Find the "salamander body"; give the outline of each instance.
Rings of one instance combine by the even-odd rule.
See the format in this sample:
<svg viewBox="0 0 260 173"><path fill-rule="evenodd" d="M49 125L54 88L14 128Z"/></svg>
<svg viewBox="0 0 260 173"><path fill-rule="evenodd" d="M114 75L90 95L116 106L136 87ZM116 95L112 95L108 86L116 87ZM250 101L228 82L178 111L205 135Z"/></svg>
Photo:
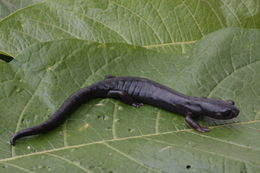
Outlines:
<svg viewBox="0 0 260 173"><path fill-rule="evenodd" d="M192 119L199 116L206 116L218 119L230 119L236 117L239 113L239 109L235 107L234 102L231 100L226 101L212 98L203 98L187 96L163 85L148 79L137 77L120 77L108 76L103 80L84 88L80 89L71 95L49 119L42 123L33 127L21 130L14 134L9 142L14 146L17 139L27 136L35 135L47 132L55 128L64 122L67 118L70 115L82 104L92 99L99 98L112 98L120 100L125 103L137 107L147 104L184 116L186 121L191 127L200 132L206 132L210 129L201 126Z"/></svg>

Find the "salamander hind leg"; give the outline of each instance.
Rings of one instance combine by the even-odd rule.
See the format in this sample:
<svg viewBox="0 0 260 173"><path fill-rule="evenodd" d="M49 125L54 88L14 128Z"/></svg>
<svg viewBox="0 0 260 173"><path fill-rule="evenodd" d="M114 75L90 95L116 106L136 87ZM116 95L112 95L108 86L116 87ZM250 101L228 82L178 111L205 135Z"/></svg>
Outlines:
<svg viewBox="0 0 260 173"><path fill-rule="evenodd" d="M210 129L200 126L199 124L192 119L192 114L191 113L187 113L187 115L185 117L185 121L194 129L199 132L209 132L210 130Z"/></svg>
<svg viewBox="0 0 260 173"><path fill-rule="evenodd" d="M137 108L141 107L142 105L143 107L143 103L138 102L131 97L127 92L118 90L110 90L107 95L112 98L118 99L125 103L126 104L133 106Z"/></svg>

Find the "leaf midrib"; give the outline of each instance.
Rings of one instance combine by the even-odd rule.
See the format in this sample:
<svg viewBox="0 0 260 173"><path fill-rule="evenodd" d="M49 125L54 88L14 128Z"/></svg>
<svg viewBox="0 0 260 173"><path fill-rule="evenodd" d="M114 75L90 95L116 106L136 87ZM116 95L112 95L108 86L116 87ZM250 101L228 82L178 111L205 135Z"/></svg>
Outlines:
<svg viewBox="0 0 260 173"><path fill-rule="evenodd" d="M0 159L0 162L3 162L17 159L31 156L43 154L48 153L65 150L79 148L91 145L99 144L103 144L107 142L124 141L122 140L136 139L150 137L164 135L176 133L185 132L191 132L194 130L192 129L181 129L183 130L167 131L169 132L153 133L144 135L136 136L125 137L121 138L111 139L93 142L89 143L74 145L57 148L53 149L36 152L27 154L21 155L16 156L2 159ZM260 120L252 120L254 121L237 122L226 124L214 126L211 126L210 129L216 129L214 128L224 127L232 125L243 125L256 123L260 123ZM245 146L240 144L232 143L233 144L231 145L235 145L241 148L247 148L248 150L248 146ZM258 150L260 149L250 147L251 150ZM223 142L227 143L227 142L222 140L220 141ZM230 143L228 143L228 144L232 144Z"/></svg>

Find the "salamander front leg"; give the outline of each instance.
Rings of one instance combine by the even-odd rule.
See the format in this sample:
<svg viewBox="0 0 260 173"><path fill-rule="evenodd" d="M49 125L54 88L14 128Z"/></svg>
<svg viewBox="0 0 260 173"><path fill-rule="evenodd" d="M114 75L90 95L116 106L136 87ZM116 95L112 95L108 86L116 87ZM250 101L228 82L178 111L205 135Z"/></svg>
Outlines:
<svg viewBox="0 0 260 173"><path fill-rule="evenodd" d="M191 113L187 113L185 117L185 121L193 128L197 131L200 132L209 132L210 130L210 129L203 127L202 127L196 122L192 119L192 114Z"/></svg>
<svg viewBox="0 0 260 173"><path fill-rule="evenodd" d="M110 97L114 98L119 99L126 104L128 104L137 108L141 107L142 105L143 107L143 103L140 103L134 100L128 93L124 91L114 90L110 90L107 95Z"/></svg>

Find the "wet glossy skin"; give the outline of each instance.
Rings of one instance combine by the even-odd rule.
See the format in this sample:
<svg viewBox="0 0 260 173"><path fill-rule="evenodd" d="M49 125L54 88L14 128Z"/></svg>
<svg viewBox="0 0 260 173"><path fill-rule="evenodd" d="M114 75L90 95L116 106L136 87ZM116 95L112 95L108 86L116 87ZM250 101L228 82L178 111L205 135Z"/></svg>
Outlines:
<svg viewBox="0 0 260 173"><path fill-rule="evenodd" d="M55 128L65 121L69 115L70 115L81 105L91 99L98 98L112 98L117 99L127 104L137 107L147 104L161 108L168 111L183 115L186 121L191 127L200 132L207 132L209 129L202 127L192 119L195 117L202 116L206 116L218 119L230 119L235 117L239 114L239 110L234 106L234 102L230 100L226 101L208 98L202 98L187 96L167 87L153 81L147 79L136 77L118 77L108 76L105 80L95 83L88 87L80 89L71 95L49 119L39 125L19 131L11 137L10 143L14 146L17 139L27 136L35 135L47 132Z"/></svg>

